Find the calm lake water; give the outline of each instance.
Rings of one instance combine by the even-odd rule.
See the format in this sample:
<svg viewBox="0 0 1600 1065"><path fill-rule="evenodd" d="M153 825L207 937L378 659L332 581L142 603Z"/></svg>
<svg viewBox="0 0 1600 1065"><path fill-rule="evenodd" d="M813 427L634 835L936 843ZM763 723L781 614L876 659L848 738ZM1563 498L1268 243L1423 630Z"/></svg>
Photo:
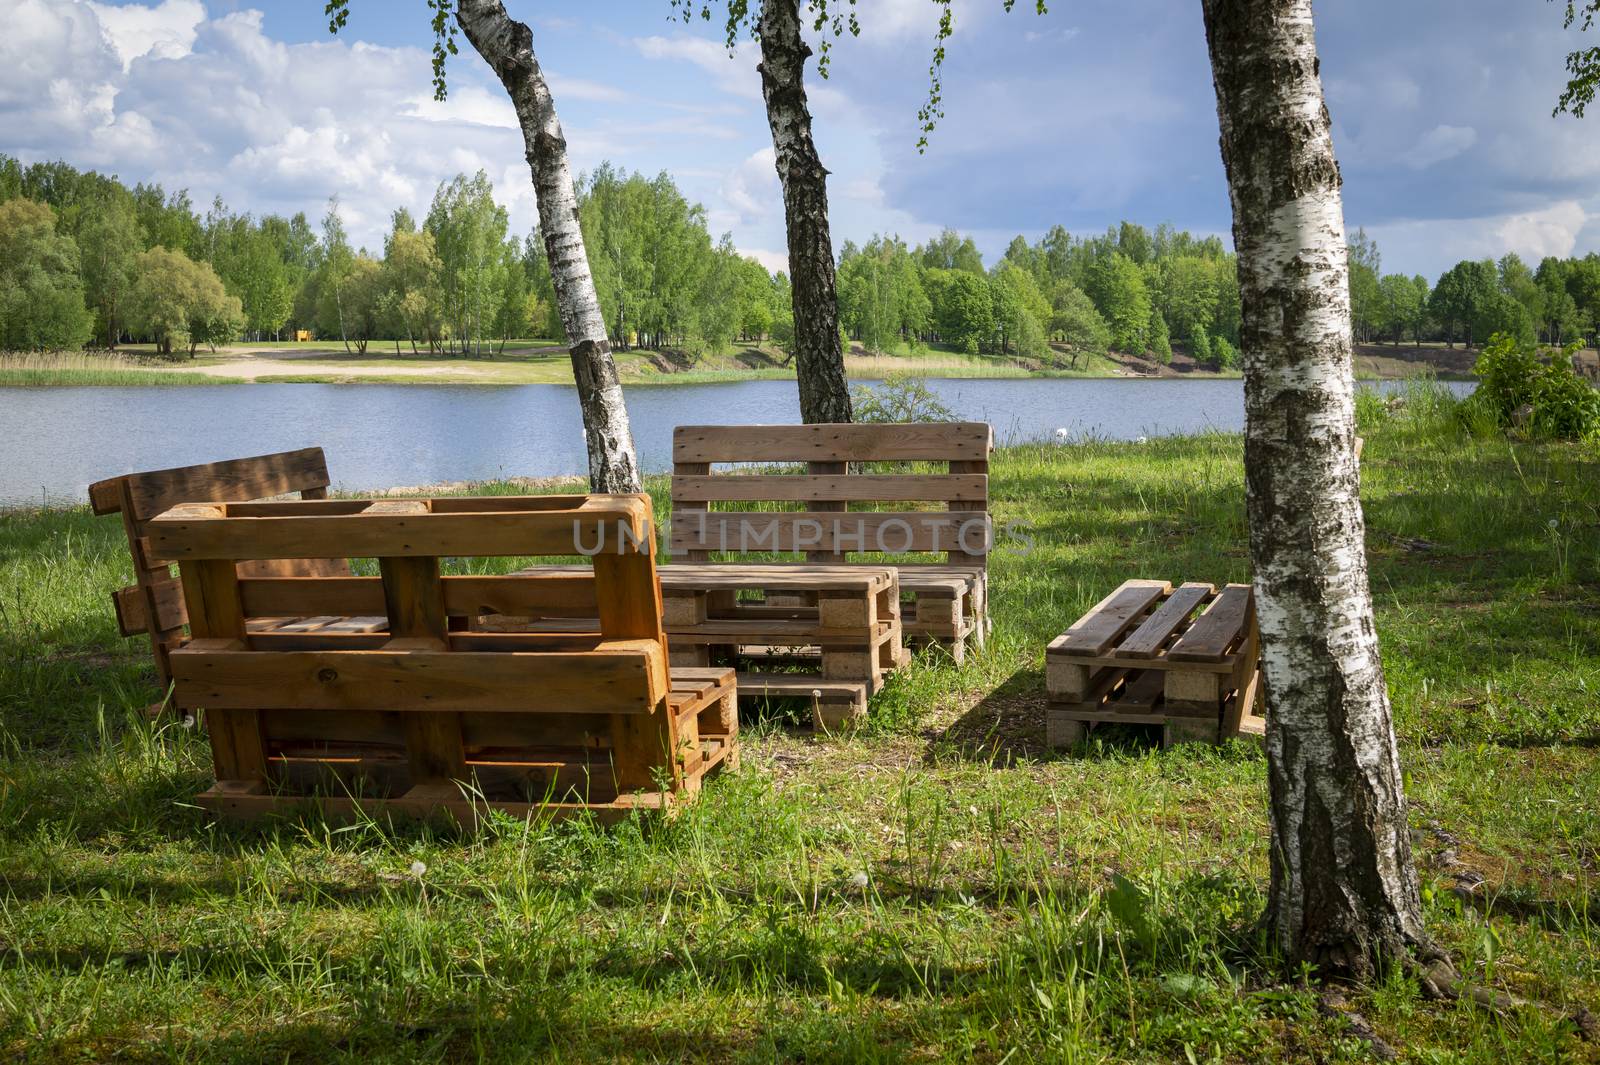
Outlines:
<svg viewBox="0 0 1600 1065"><path fill-rule="evenodd" d="M484 386L254 384L249 386L0 389L0 506L83 502L88 483L110 475L318 445L326 450L336 489L353 490L510 476L581 474L587 471L578 405L572 388L558 385ZM1003 443L1051 438L1057 429L1115 439L1243 428L1242 382L1235 380L944 379L928 384L962 418L990 421ZM678 424L789 423L799 419L794 382L774 381L627 388L628 406L643 464L652 472L669 468L672 430ZM1450 383L1459 392L1471 391L1471 383ZM1384 381L1370 386L1389 390L1399 385Z"/></svg>

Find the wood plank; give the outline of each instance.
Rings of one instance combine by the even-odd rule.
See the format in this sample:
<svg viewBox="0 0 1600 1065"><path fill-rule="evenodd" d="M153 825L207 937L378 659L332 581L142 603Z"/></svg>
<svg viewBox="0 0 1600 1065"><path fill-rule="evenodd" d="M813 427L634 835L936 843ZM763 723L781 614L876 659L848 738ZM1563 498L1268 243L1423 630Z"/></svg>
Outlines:
<svg viewBox="0 0 1600 1065"><path fill-rule="evenodd" d="M1228 584L1205 613L1201 615L1167 652L1167 659L1182 662L1220 662L1242 631L1251 609L1252 590L1249 584Z"/></svg>
<svg viewBox="0 0 1600 1065"><path fill-rule="evenodd" d="M461 617L482 612L521 616L598 616L593 571L588 565L560 573L534 576L444 576L442 580L447 613ZM246 614L251 617L327 615L359 616L384 613L385 607L381 578L355 577L317 578L241 578L241 595Z"/></svg>
<svg viewBox="0 0 1600 1065"><path fill-rule="evenodd" d="M594 505L560 511L517 510L471 513L431 513L414 515L301 513L321 503L252 504L250 516L209 516L194 507L175 508L150 521L147 528L152 557L179 561L209 558L233 559L361 557L576 555L597 548L601 554L614 553L622 536L647 544L651 534L647 511L635 497L586 497ZM280 517L261 514L261 508L277 506L295 510Z"/></svg>
<svg viewBox="0 0 1600 1065"><path fill-rule="evenodd" d="M326 486L330 483L325 457L320 446L298 450L125 475L135 519L148 520L178 504L199 501L244 501Z"/></svg>
<svg viewBox="0 0 1600 1065"><path fill-rule="evenodd" d="M1131 675L1115 702L1115 708L1120 713L1149 713L1164 694L1164 675L1161 671L1145 670Z"/></svg>
<svg viewBox="0 0 1600 1065"><path fill-rule="evenodd" d="M619 792L647 789L654 786L658 775L664 776L674 790L682 785L683 771L674 754L680 744L679 725L666 710L665 695L671 686L667 673L666 638L662 625L662 595L650 549L629 553L603 551L593 557L594 577L601 631L609 639L649 640L664 652L653 661L657 672L652 679L662 698L647 717L617 713L610 720L609 734L613 751L613 773ZM643 498L648 512L649 499Z"/></svg>
<svg viewBox="0 0 1600 1065"><path fill-rule="evenodd" d="M992 448L992 429L986 422L949 423L773 425L765 426L678 426L674 433L674 462L794 462L825 461L942 461L986 458Z"/></svg>
<svg viewBox="0 0 1600 1065"><path fill-rule="evenodd" d="M749 590L760 589L814 591L839 591L871 594L887 585L893 571L890 567L866 565L820 565L808 563L708 563L674 562L663 566L658 571L664 592L670 594L717 590Z"/></svg>
<svg viewBox="0 0 1600 1065"><path fill-rule="evenodd" d="M1150 605L1171 590L1167 582L1134 579L1127 581L1094 607L1070 629L1050 643L1047 653L1074 656L1102 656Z"/></svg>
<svg viewBox="0 0 1600 1065"><path fill-rule="evenodd" d="M589 652L426 652L405 650L264 652L231 649L206 639L175 650L171 657L176 683L185 704L210 708L344 710L649 713L659 705L666 692L664 650L650 641L605 641Z"/></svg>
<svg viewBox="0 0 1600 1065"><path fill-rule="evenodd" d="M828 515L799 512L709 512L674 521L670 541L672 551L755 552L797 553L823 547L852 552L880 552L886 554L957 551L962 549L962 534L973 553L981 553L989 548L988 515L981 511L911 511L907 512L853 512L848 514Z"/></svg>
<svg viewBox="0 0 1600 1065"><path fill-rule="evenodd" d="M1142 625L1115 647L1114 655L1140 659L1155 657L1164 643L1178 627L1216 589L1208 583L1191 583L1181 585Z"/></svg>
<svg viewBox="0 0 1600 1065"><path fill-rule="evenodd" d="M986 474L846 475L729 474L709 476L673 476L670 490L675 508L686 502L769 501L821 502L986 501L988 495Z"/></svg>

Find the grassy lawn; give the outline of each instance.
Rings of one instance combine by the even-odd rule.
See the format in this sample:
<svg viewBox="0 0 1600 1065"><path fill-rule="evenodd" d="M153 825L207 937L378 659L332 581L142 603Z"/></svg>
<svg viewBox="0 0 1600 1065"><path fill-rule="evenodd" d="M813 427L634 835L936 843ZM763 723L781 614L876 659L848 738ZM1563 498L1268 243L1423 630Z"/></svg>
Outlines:
<svg viewBox="0 0 1600 1065"><path fill-rule="evenodd" d="M431 827L332 829L311 815L252 829L218 824L186 802L208 782L208 751L198 734L136 717L154 694L146 646L118 638L106 594L129 574L120 525L81 510L0 515L0 1056L17 1061L984 1061L1373 1061L1341 1011L1356 1011L1409 1061L1600 1061L1563 1016L1600 1006L1600 805L1600 458L1592 449L1472 438L1419 392L1403 415L1363 398L1364 484L1378 622L1401 736L1429 927L1470 975L1544 1004L1498 1017L1470 1004L1425 1002L1404 978L1348 991L1340 1009L1273 967L1255 930L1267 877L1264 762L1253 747L1155 752L1134 731L1061 754L1042 748L1044 643L1126 576L1222 581L1247 578L1240 438L1226 435L999 451L991 485L999 522L1027 524L994 560L995 637L962 669L929 652L874 700L871 725L852 738L805 739L776 718L747 723L743 770L710 783L701 801L671 824L547 825L499 820L472 834Z"/></svg>

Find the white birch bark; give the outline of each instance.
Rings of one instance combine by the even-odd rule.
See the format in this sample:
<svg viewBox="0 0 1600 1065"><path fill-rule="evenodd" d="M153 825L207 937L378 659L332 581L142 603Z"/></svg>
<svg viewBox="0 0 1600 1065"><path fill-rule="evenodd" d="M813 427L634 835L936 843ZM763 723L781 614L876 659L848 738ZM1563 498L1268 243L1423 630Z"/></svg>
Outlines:
<svg viewBox="0 0 1600 1065"><path fill-rule="evenodd" d="M803 85L803 64L811 52L801 36L798 0L764 0L758 26L762 58L759 68L775 152L775 164L784 194L794 325L795 358L802 420L807 423L851 422L852 411L839 332L835 269L828 216L826 177L811 134L811 120Z"/></svg>
<svg viewBox="0 0 1600 1065"><path fill-rule="evenodd" d="M1354 438L1352 351L1347 255L1338 170L1319 75L1310 0L1202 0L1232 205L1242 308L1241 342L1245 375L1247 504L1269 710L1267 737L1272 830L1271 885L1266 922L1289 964L1310 963L1325 975L1368 979L1387 962L1439 961L1423 929L1400 767L1370 600Z"/></svg>
<svg viewBox="0 0 1600 1065"><path fill-rule="evenodd" d="M586 437L591 489L596 492L642 492L640 470L623 397L579 223L577 200L566 152L566 144L549 88L533 51L530 27L509 17L500 0L458 0L457 20L469 41L500 78L516 110L536 191L541 230L560 314L567 337Z"/></svg>

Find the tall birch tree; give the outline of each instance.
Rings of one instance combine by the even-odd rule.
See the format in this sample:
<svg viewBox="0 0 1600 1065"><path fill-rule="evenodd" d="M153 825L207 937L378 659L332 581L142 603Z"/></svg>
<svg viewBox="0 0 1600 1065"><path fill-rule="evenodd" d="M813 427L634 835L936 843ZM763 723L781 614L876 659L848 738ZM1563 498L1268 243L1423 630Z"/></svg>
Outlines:
<svg viewBox="0 0 1600 1065"><path fill-rule="evenodd" d="M498 77L516 110L535 189L541 233L561 320L566 333L585 433L591 489L596 492L642 492L642 478L621 387L583 240L566 142L549 86L534 51L531 28L509 16L501 0L455 0L452 16L452 0L429 0L435 37L433 62L436 95L444 96L446 55L456 53L455 37L457 26ZM350 0L327 0L325 7L333 32L345 26Z"/></svg>
<svg viewBox="0 0 1600 1065"><path fill-rule="evenodd" d="M1355 443L1350 291L1339 175L1319 73L1311 0L1202 0L1232 209L1239 284L1246 401L1245 451L1250 547L1270 708L1267 737L1271 820L1271 880L1266 918L1273 940L1290 964L1307 963L1324 976L1368 979L1397 962L1438 986L1454 974L1425 932L1409 836L1406 800L1369 592Z"/></svg>

